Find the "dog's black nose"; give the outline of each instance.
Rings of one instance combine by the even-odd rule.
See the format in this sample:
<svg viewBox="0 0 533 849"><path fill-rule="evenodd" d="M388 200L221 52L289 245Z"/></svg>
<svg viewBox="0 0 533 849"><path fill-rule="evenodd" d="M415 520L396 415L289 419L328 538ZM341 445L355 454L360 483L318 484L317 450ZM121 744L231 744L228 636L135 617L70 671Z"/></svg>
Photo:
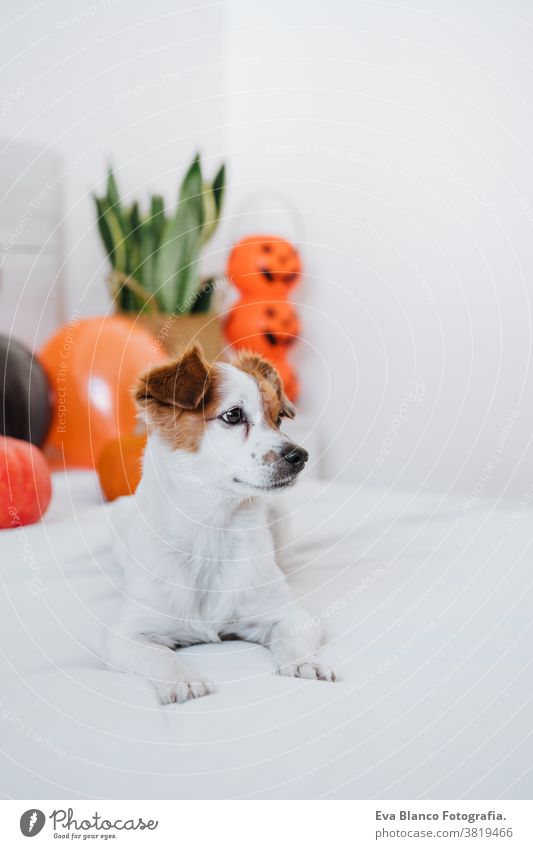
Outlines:
<svg viewBox="0 0 533 849"><path fill-rule="evenodd" d="M303 468L309 457L309 455L307 451L299 446L292 444L288 444L284 449L283 454L283 458L291 465L295 472L300 472Z"/></svg>

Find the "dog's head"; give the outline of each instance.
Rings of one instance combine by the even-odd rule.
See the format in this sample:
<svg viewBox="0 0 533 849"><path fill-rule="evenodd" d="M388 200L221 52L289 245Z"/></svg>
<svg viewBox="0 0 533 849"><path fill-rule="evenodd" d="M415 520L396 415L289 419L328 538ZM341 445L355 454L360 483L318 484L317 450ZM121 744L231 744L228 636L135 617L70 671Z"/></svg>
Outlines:
<svg viewBox="0 0 533 849"><path fill-rule="evenodd" d="M247 352L240 352L231 363L208 364L200 347L196 344L170 363L149 370L140 378L134 390L135 399L141 416L146 421L150 432L156 431L167 449L167 463L176 463L176 474L183 474L183 453L188 452L195 473L213 489L222 493L246 497L285 487L293 483L308 459L308 452L285 437L280 428L284 417L294 418L294 407L284 394L282 382L275 368L260 356Z"/></svg>

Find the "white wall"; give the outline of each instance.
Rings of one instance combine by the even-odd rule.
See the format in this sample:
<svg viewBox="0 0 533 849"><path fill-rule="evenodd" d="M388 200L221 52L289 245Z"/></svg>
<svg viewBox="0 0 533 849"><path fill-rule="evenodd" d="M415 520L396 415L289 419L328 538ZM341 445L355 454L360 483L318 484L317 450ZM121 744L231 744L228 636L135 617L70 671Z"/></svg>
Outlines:
<svg viewBox="0 0 533 849"><path fill-rule="evenodd" d="M181 176L198 148L203 154L207 173L215 170L223 157L225 74L224 6L207 2L177 3L172 0L156 0L152 4L135 0L54 0L40 5L24 0L11 10L11 22L1 36L8 62L2 73L0 103L14 104L2 110L1 136L14 142L18 138L54 147L63 157L63 167L57 190L63 193L68 307L90 315L108 307L105 284L107 265L94 224L95 219L91 192L100 188L109 162L113 165L124 195L141 196L160 190L173 204Z"/></svg>
<svg viewBox="0 0 533 849"><path fill-rule="evenodd" d="M232 194L234 207L253 188L278 189L302 210L306 226L302 245L308 275L298 294L305 323L305 342L300 351L305 404L320 422L326 454L323 471L357 482L370 481L498 494L506 486L518 496L533 483L532 454L529 446L533 409L530 366L533 199L532 137L533 67L530 61L533 32L532 5L514 0L495 5L482 2L373 2L298 0L291 3L275 1L268 3L232 3L229 25L229 58L248 56L256 59L246 75L230 74L228 148L239 185Z"/></svg>
<svg viewBox="0 0 533 849"><path fill-rule="evenodd" d="M517 498L532 485L530 438L533 404L530 370L533 197L532 138L533 66L530 62L533 10L525 0L505 0L496 6L485 2L396 2L239 0L226 4L97 0L93 3L53 0L34 9L29 1L13 8L1 99L23 88L11 107L2 109L2 134L54 145L64 156L66 272L71 307L93 312L104 308L104 259L96 236L89 193L101 178L110 157L127 192L163 189L170 199L192 150L199 146L214 165L227 153L231 163L228 217L208 259L209 268L220 268L230 239L248 230L269 229L296 235L305 259L306 279L296 294L304 323L304 339L297 356L303 384L302 405L317 423L325 452L321 471L355 481L499 493L505 488ZM303 228L280 210L279 196L301 212ZM253 194L255 214L240 214Z"/></svg>

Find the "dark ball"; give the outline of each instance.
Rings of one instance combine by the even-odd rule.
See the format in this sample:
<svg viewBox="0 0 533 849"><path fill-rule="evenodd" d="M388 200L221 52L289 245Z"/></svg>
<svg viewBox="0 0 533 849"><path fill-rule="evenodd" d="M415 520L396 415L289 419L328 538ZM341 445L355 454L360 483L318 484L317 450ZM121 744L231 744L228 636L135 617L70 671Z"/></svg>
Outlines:
<svg viewBox="0 0 533 849"><path fill-rule="evenodd" d="M48 379L40 363L24 345L12 338L0 335L0 434L28 441L38 446L43 445L49 430L52 418L52 395Z"/></svg>

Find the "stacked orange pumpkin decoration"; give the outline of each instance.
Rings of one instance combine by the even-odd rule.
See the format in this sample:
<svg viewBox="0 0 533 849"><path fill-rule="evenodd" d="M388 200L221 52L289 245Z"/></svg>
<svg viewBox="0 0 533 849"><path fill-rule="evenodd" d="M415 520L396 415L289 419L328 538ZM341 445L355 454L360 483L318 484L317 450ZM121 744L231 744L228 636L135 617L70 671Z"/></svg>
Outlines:
<svg viewBox="0 0 533 849"><path fill-rule="evenodd" d="M253 350L273 362L283 379L286 394L293 401L297 399L299 389L296 375L285 357L298 338L300 327L298 317L293 305L288 299L289 293L301 277L301 262L299 254L293 245L280 237L270 236L251 236L242 240L235 245L230 255L228 265L228 275L241 294L241 298L230 311L225 328L226 336L231 345L236 348Z"/></svg>

